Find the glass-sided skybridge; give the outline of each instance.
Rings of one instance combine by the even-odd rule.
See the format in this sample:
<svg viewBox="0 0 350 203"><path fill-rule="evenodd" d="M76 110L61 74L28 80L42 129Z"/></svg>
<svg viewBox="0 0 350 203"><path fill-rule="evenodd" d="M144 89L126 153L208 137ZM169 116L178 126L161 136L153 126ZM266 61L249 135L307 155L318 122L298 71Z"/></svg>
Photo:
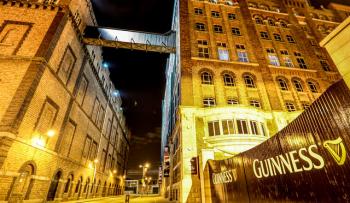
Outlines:
<svg viewBox="0 0 350 203"><path fill-rule="evenodd" d="M151 33L136 31L116 29L114 28L92 27L88 27L85 35L83 40L85 44L90 45L108 47L136 50L155 52L164 53L175 53L175 31L170 31L164 34Z"/></svg>

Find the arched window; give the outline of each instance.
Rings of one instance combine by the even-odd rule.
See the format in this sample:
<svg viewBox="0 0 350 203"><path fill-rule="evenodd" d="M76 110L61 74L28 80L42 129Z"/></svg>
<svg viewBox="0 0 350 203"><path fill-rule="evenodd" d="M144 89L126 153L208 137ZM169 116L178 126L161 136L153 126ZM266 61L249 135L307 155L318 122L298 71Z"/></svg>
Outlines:
<svg viewBox="0 0 350 203"><path fill-rule="evenodd" d="M295 88L298 92L303 92L303 87L301 81L297 79L293 79L293 83Z"/></svg>
<svg viewBox="0 0 350 203"><path fill-rule="evenodd" d="M33 183L32 175L36 174L35 173L35 168L33 164L28 162L24 164L19 171L19 176L15 179L14 180L14 184L11 194L22 194L23 199L27 200L28 199L31 192L31 186Z"/></svg>
<svg viewBox="0 0 350 203"><path fill-rule="evenodd" d="M75 188L75 193L78 193L81 186L82 181L82 177L79 178L81 179L79 179Z"/></svg>
<svg viewBox="0 0 350 203"><path fill-rule="evenodd" d="M67 178L67 181L64 188L64 193L68 193L69 191L69 189L73 180L73 175L72 174L68 176L70 177Z"/></svg>
<svg viewBox="0 0 350 203"><path fill-rule="evenodd" d="M280 78L279 77L278 82L280 89L284 91L288 91L288 87L287 83L284 79Z"/></svg>
<svg viewBox="0 0 350 203"><path fill-rule="evenodd" d="M90 178L87 178L86 183L84 189L84 193L86 193L88 189L90 182Z"/></svg>
<svg viewBox="0 0 350 203"><path fill-rule="evenodd" d="M246 87L251 88L256 88L256 87L253 77L249 75L245 75L244 78L244 82L245 80Z"/></svg>
<svg viewBox="0 0 350 203"><path fill-rule="evenodd" d="M235 81L233 77L229 74L227 74L227 73L223 75L223 78L225 86L235 86Z"/></svg>
<svg viewBox="0 0 350 203"><path fill-rule="evenodd" d="M311 81L309 81L307 82L309 87L310 91L314 93L318 93L318 89L316 83Z"/></svg>
<svg viewBox="0 0 350 203"><path fill-rule="evenodd" d="M264 24L262 18L258 17L255 17L255 20L256 24Z"/></svg>
<svg viewBox="0 0 350 203"><path fill-rule="evenodd" d="M274 20L272 19L268 19L268 24L271 26L275 26L276 25Z"/></svg>
<svg viewBox="0 0 350 203"><path fill-rule="evenodd" d="M211 73L207 72L203 72L201 75L201 78L202 84L213 84L213 78Z"/></svg>

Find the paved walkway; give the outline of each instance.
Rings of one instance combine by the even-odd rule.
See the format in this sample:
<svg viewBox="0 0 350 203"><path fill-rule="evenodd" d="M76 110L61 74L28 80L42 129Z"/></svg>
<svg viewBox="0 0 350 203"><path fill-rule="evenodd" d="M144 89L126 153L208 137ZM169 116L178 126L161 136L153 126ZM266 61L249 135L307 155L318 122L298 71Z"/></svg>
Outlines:
<svg viewBox="0 0 350 203"><path fill-rule="evenodd" d="M103 198L89 199L72 201L64 202L67 203L125 203L125 196L123 195L124 196L113 197ZM167 200L162 197L158 196L141 196L143 197L135 196L130 196L130 203L169 203L171 202Z"/></svg>

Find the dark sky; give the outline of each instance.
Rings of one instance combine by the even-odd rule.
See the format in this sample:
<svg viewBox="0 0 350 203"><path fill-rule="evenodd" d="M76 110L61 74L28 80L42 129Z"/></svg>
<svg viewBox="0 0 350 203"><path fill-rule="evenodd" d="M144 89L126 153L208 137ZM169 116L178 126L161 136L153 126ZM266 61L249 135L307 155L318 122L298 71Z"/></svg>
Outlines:
<svg viewBox="0 0 350 203"><path fill-rule="evenodd" d="M147 161L152 163L154 169L159 165L160 147L161 111L161 101L163 96L165 79L164 72L167 55L163 54L124 50L118 49L104 48L104 58L110 65L111 77L116 86L121 92L123 103L124 113L126 117L128 125L132 132L132 142L129 161L129 169L137 169L138 165ZM101 26L161 33L169 32L171 24L173 0L92 0L99 25ZM327 5L328 0L313 0L314 6ZM350 0L335 0L339 2L348 3Z"/></svg>
<svg viewBox="0 0 350 203"><path fill-rule="evenodd" d="M157 169L160 164L160 143L161 121L161 104L163 96L165 80L165 68L168 55L164 54L108 48L103 48L103 55L104 59L110 66L111 78L119 91L120 89L123 102L123 108L127 123L132 133L132 138L128 169L138 169L138 165L147 162L151 163L153 169ZM92 0L99 26L111 27L159 33L164 33L170 30L173 8L173 0Z"/></svg>

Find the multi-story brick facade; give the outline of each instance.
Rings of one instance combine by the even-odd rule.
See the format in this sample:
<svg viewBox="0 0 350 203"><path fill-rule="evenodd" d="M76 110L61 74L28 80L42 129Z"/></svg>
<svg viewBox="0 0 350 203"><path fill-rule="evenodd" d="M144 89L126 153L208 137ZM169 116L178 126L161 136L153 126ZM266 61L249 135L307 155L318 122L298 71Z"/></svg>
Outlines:
<svg viewBox="0 0 350 203"><path fill-rule="evenodd" d="M82 33L87 25L97 25L89 0L28 1L6 1L0 0L0 183L0 201L17 202L24 200L31 200L35 202L69 200L123 194L123 180L127 164L130 134L125 124L125 119L121 110L121 98L109 78L109 71L101 65L103 61L100 47L87 47L82 42Z"/></svg>
<svg viewBox="0 0 350 203"><path fill-rule="evenodd" d="M337 69L324 48L317 44L349 15L350 7L334 4L328 9L323 8L317 9L311 6L307 0L273 0L269 1L251 0L228 1L214 0L180 0L175 3L174 27L178 32L178 51L176 56L172 56L167 70L168 82L164 105L163 139L168 141L170 148L170 163L163 166L170 169L170 178L163 181L163 190L167 196L180 202L204 202L203 169L208 159L222 159L249 149L261 143L283 128L294 119L316 99L333 83L340 79ZM192 170L197 160L199 171L196 175Z"/></svg>

